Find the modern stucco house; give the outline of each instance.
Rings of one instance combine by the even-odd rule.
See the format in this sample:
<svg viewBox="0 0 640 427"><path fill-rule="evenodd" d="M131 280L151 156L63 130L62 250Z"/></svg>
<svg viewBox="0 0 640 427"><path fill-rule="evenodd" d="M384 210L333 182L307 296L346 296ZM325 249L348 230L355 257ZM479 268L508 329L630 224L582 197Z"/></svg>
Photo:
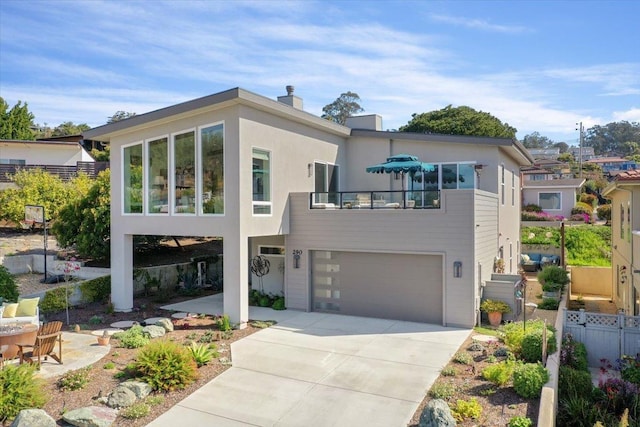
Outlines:
<svg viewBox="0 0 640 427"><path fill-rule="evenodd" d="M603 195L611 199L612 264L612 269L614 289L614 297L617 307L623 309L626 314L636 316L640 315L640 170L633 170L618 174L615 180L603 190Z"/></svg>
<svg viewBox="0 0 640 427"><path fill-rule="evenodd" d="M546 213L567 218L571 217L571 211L575 206L582 188L586 181L584 178L546 179L539 180L533 179L526 179L527 176L536 176L529 174L524 174L525 179L523 180L522 191L523 205L534 204L540 206Z"/></svg>
<svg viewBox="0 0 640 427"><path fill-rule="evenodd" d="M241 327L248 320L249 260L256 255L270 256L277 265L268 281L269 291L284 293L288 309L382 317L468 327L476 322L483 283L490 279L496 257L503 257L507 273L516 273L519 258L520 192L520 168L533 162L523 145L510 139L405 133L382 131L381 117L374 115L350 118L345 127L302 111L302 100L291 92L274 100L237 88L161 109L86 131L83 137L110 143L112 176L111 237L112 297L116 310L131 310L133 302L133 234L222 237L224 249L224 311ZM411 154L426 164L419 174L370 174L365 168L396 154Z"/></svg>

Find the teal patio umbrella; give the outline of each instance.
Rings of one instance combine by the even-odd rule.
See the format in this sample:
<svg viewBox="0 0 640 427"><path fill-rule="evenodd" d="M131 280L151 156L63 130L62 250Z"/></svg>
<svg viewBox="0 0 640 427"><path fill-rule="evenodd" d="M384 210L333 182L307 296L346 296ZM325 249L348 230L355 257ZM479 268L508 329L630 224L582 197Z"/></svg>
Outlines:
<svg viewBox="0 0 640 427"><path fill-rule="evenodd" d="M402 189L404 192L404 174L408 173L412 176L416 173L430 170L427 165L419 161L417 156L405 154L399 154L387 158L385 162L375 165L367 167L365 172L372 173L400 173L403 175L402 184Z"/></svg>

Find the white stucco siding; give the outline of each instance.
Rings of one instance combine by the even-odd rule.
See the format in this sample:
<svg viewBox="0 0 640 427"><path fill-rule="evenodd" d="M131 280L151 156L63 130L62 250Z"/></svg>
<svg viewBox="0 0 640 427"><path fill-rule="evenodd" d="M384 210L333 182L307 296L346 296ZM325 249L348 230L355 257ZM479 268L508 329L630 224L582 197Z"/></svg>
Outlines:
<svg viewBox="0 0 640 427"><path fill-rule="evenodd" d="M498 169L497 183L499 187L497 194L499 206L498 224L499 240L498 245L503 247L503 256L505 263L505 273L517 274L520 257L519 259L520 224L521 208L521 185L519 169L519 165L511 159L502 155L499 159L501 165ZM504 165L504 187L502 184L502 175L501 166ZM506 192L502 198L502 191Z"/></svg>
<svg viewBox="0 0 640 427"><path fill-rule="evenodd" d="M78 144L62 144L32 143L26 142L22 143L10 142L2 142L0 145L0 158L5 159L24 160L26 165L44 165L75 166L80 161L94 161L88 153Z"/></svg>
<svg viewBox="0 0 640 427"><path fill-rule="evenodd" d="M308 193L291 194L291 233L286 237L287 257L291 257L294 251L301 251L300 268L296 269L287 262L286 279L287 301L288 307L306 310L310 309L309 253L314 250L326 250L404 254L425 254L442 255L444 262L443 271L445 323L449 325L472 326L474 322L474 254L474 237L473 210L474 190L449 190L442 193L442 208L438 210L375 210L309 210ZM453 278L453 261L463 262L462 278Z"/></svg>
<svg viewBox="0 0 640 427"><path fill-rule="evenodd" d="M239 174L241 201L240 216L244 232L249 236L285 234L289 231L288 196L290 192L313 192L315 183L313 172L309 173L308 165L318 161L340 165L340 174L345 168L343 149L345 142L344 138L320 131L298 123L292 122L243 105L240 109L239 131L240 135L240 163ZM271 158L271 184L272 214L268 216L253 216L252 201L252 152L254 148L269 151Z"/></svg>

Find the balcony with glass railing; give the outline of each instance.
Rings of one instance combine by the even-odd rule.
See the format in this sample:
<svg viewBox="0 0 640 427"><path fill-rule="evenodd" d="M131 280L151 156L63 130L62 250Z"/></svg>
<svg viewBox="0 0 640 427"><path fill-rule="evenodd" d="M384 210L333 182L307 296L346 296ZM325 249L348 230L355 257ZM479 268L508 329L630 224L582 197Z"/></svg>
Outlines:
<svg viewBox="0 0 640 427"><path fill-rule="evenodd" d="M316 192L310 193L309 200L309 205L310 209L416 209L440 209L440 191L420 190L398 190L394 191L365 191L351 192L347 191L335 192Z"/></svg>

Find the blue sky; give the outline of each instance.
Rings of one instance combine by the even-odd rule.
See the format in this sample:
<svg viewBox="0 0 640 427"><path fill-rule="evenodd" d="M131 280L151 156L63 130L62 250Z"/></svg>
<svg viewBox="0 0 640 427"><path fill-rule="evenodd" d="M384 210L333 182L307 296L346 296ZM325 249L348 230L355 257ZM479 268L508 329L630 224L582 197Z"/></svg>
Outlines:
<svg viewBox="0 0 640 427"><path fill-rule="evenodd" d="M556 141L577 145L576 122L582 121L586 127L622 120L640 122L640 1L612 1L306 1L56 1L1 0L0 5L0 94L12 107L18 100L27 101L37 123L55 126L66 121L97 126L118 110L142 113L238 86L271 98L285 94L285 85L294 85L306 111L320 115L323 107L348 90L358 93L365 112L382 115L384 129L396 129L409 121L412 114L463 104L490 113L518 129L518 138L535 131Z"/></svg>

